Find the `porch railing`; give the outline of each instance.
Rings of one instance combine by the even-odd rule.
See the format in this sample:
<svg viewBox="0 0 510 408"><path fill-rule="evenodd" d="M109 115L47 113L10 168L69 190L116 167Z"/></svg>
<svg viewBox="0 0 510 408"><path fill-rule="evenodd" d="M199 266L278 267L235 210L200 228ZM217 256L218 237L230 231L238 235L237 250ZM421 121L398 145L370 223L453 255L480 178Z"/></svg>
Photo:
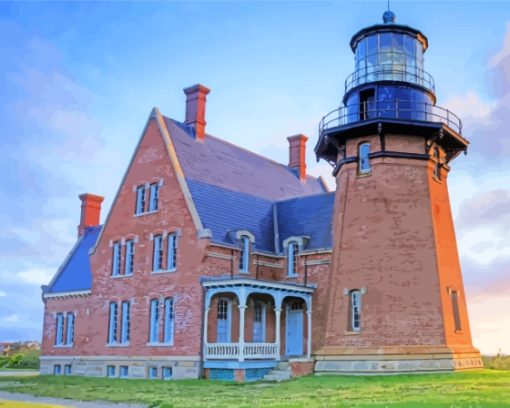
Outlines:
<svg viewBox="0 0 510 408"><path fill-rule="evenodd" d="M239 360L240 358L245 359L274 359L278 358L278 345L275 343L244 343L242 346L238 343L206 343L204 348L206 360Z"/></svg>

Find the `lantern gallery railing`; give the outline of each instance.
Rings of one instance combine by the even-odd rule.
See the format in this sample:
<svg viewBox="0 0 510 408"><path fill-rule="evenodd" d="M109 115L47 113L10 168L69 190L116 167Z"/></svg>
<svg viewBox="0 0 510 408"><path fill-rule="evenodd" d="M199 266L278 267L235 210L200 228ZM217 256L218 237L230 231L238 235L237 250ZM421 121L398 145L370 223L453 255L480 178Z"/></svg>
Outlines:
<svg viewBox="0 0 510 408"><path fill-rule="evenodd" d="M205 352L205 360L228 360L251 359L278 359L278 344L274 343L244 343L241 347L240 343L207 343L204 348Z"/></svg>
<svg viewBox="0 0 510 408"><path fill-rule="evenodd" d="M362 103L343 106L325 115L319 124L319 135L322 135L325 130L352 123L380 118L407 121L419 121L443 123L458 133L462 134L462 122L455 114L448 110L425 102L399 100L363 101Z"/></svg>
<svg viewBox="0 0 510 408"><path fill-rule="evenodd" d="M385 64L372 67L361 68L349 75L345 82L345 93L357 86L367 83L378 81L403 81L421 86L434 93L435 93L435 85L433 77L425 71L416 67L406 66L408 67L398 64Z"/></svg>

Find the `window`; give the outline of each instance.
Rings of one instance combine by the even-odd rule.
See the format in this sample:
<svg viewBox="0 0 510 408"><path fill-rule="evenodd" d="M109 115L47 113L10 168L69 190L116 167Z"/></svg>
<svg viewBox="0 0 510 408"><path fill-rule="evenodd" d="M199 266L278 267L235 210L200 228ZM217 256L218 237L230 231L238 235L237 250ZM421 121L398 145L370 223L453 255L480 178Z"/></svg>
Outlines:
<svg viewBox="0 0 510 408"><path fill-rule="evenodd" d="M113 302L112 301L109 305L109 321L108 342L109 344L113 344L117 342L117 327L118 311L118 307L117 303Z"/></svg>
<svg viewBox="0 0 510 408"><path fill-rule="evenodd" d="M60 375L61 373L61 365L59 364L55 364L53 367L53 374L56 375Z"/></svg>
<svg viewBox="0 0 510 408"><path fill-rule="evenodd" d="M360 92L359 99L360 104L359 108L360 120L366 120L375 117L375 101L374 103L375 97L375 93L374 89L368 89Z"/></svg>
<svg viewBox="0 0 510 408"><path fill-rule="evenodd" d="M130 302L128 301L123 301L122 304L122 313L121 336L121 343L129 343L130 337Z"/></svg>
<svg viewBox="0 0 510 408"><path fill-rule="evenodd" d="M352 290L349 295L350 296L349 319L349 331L360 331L361 323L361 290Z"/></svg>
<svg viewBox="0 0 510 408"><path fill-rule="evenodd" d="M152 299L150 303L150 337L149 339L150 343L159 343L159 303L157 299Z"/></svg>
<svg viewBox="0 0 510 408"><path fill-rule="evenodd" d="M140 214L144 213L145 209L146 194L146 190L145 185L141 185L143 186L138 186L136 190L136 201L135 214Z"/></svg>
<svg viewBox="0 0 510 408"><path fill-rule="evenodd" d="M56 317L56 328L55 345L63 345L64 323L63 313L58 313Z"/></svg>
<svg viewBox="0 0 510 408"><path fill-rule="evenodd" d="M433 152L434 162L435 160L434 167L434 176L437 180L441 180L441 168L440 159L439 148L435 147Z"/></svg>
<svg viewBox="0 0 510 408"><path fill-rule="evenodd" d="M153 271L158 271L162 270L163 258L163 254L162 235L155 235L154 238L153 262Z"/></svg>
<svg viewBox="0 0 510 408"><path fill-rule="evenodd" d="M66 326L67 330L66 343L68 345L73 345L74 339L74 323L75 319L73 313L67 313L67 321Z"/></svg>
<svg viewBox="0 0 510 408"><path fill-rule="evenodd" d="M158 373L157 367L150 367L149 370L149 378L154 379L158 378L157 372Z"/></svg>
<svg viewBox="0 0 510 408"><path fill-rule="evenodd" d="M127 378L128 376L129 370L128 366L120 366L120 378Z"/></svg>
<svg viewBox="0 0 510 408"><path fill-rule="evenodd" d="M165 299L164 304L165 309L164 320L164 343L173 343L174 329L174 301L171 297Z"/></svg>
<svg viewBox="0 0 510 408"><path fill-rule="evenodd" d="M65 365L64 366L64 375L71 375L72 371L72 366L71 364L67 364Z"/></svg>
<svg viewBox="0 0 510 408"><path fill-rule="evenodd" d="M112 268L112 276L117 276L120 274L121 264L121 243L118 241L113 243L113 247Z"/></svg>
<svg viewBox="0 0 510 408"><path fill-rule="evenodd" d="M231 340L231 321L230 317L231 311L231 300L223 298L218 300L217 309L217 343L229 343Z"/></svg>
<svg viewBox="0 0 510 408"><path fill-rule="evenodd" d="M124 272L126 276L131 275L133 274L134 256L134 240L131 239L126 241L125 252L125 268Z"/></svg>
<svg viewBox="0 0 510 408"><path fill-rule="evenodd" d="M370 143L366 142L362 143L358 146L358 173L361 174L365 174L370 173L371 169L369 157L370 151Z"/></svg>
<svg viewBox="0 0 510 408"><path fill-rule="evenodd" d="M239 261L239 268L240 272L247 273L249 273L249 259L250 241L248 236L243 235L242 237L241 235L241 251Z"/></svg>
<svg viewBox="0 0 510 408"><path fill-rule="evenodd" d="M460 331L462 330L459 311L458 298L458 291L454 290L455 291L451 291L452 310L453 310L454 323L455 331Z"/></svg>
<svg viewBox="0 0 510 408"><path fill-rule="evenodd" d="M175 233L173 233L168 235L167 260L167 270L171 271L175 271L176 269L177 246L177 237Z"/></svg>
<svg viewBox="0 0 510 408"><path fill-rule="evenodd" d="M150 192L149 211L151 212L156 211L158 210L159 190L159 183L154 183L150 185Z"/></svg>
<svg viewBox="0 0 510 408"><path fill-rule="evenodd" d="M162 370L162 374L163 380L168 380L172 378L172 367L163 367Z"/></svg>
<svg viewBox="0 0 510 408"><path fill-rule="evenodd" d="M107 376L110 377L115 377L115 366L113 365L108 365L107 368Z"/></svg>
<svg viewBox="0 0 510 408"><path fill-rule="evenodd" d="M299 248L298 243L294 241L295 242L290 242L287 249L287 256L288 272L288 276L297 276L298 256L298 252Z"/></svg>

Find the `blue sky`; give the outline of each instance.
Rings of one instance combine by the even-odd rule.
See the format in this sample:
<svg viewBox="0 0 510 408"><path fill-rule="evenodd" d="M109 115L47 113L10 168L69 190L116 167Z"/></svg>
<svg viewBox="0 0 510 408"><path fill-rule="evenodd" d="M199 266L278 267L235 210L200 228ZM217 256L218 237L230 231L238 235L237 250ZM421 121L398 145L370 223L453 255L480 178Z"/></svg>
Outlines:
<svg viewBox="0 0 510 408"><path fill-rule="evenodd" d="M285 163L287 159L287 136L302 132L309 136L308 165L312 174L329 176L330 168L323 163L316 164L312 153L320 118L340 104L345 78L354 70L353 57L348 44L353 33L365 26L380 22L387 2L261 2L101 2L0 3L0 164L5 171L0 186L0 340L40 338L43 312L39 286L49 281L75 241L80 205L77 195L86 191L106 196L103 213L105 217L128 161L153 105L166 115L182 121L184 114L184 87L200 82L212 89L207 106L207 132ZM468 156L461 156L454 162L449 184L475 344L485 352L495 352L500 348L510 353L510 143L506 137L510 122L510 2L391 1L398 22L418 28L428 36L430 48L426 54L426 70L435 76L438 104L450 108L464 119L466 137L472 142Z"/></svg>

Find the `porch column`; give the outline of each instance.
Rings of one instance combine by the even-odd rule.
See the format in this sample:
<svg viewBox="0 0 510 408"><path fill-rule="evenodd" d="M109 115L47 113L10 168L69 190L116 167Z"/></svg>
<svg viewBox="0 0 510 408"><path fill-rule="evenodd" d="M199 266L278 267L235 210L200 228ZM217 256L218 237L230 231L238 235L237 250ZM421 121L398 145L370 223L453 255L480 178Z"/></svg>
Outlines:
<svg viewBox="0 0 510 408"><path fill-rule="evenodd" d="M207 356L208 333L208 317L210 309L211 308L207 305L204 309L204 332L203 337L204 335L203 342L203 359L206 360Z"/></svg>
<svg viewBox="0 0 510 408"><path fill-rule="evenodd" d="M280 353L281 345L280 347L281 341L280 336L281 322L280 324L281 312L281 307L275 307L274 312L275 310L275 326L276 324L275 331L276 352L276 360L280 360Z"/></svg>
<svg viewBox="0 0 510 408"><path fill-rule="evenodd" d="M240 323L239 330L239 361L244 361L244 351L245 331L245 311L247 306L245 305L241 305L240 303L239 308Z"/></svg>
<svg viewBox="0 0 510 408"><path fill-rule="evenodd" d="M307 344L307 358L309 359L311 358L312 344L312 309L311 300L308 305L307 312L307 325L308 329Z"/></svg>

